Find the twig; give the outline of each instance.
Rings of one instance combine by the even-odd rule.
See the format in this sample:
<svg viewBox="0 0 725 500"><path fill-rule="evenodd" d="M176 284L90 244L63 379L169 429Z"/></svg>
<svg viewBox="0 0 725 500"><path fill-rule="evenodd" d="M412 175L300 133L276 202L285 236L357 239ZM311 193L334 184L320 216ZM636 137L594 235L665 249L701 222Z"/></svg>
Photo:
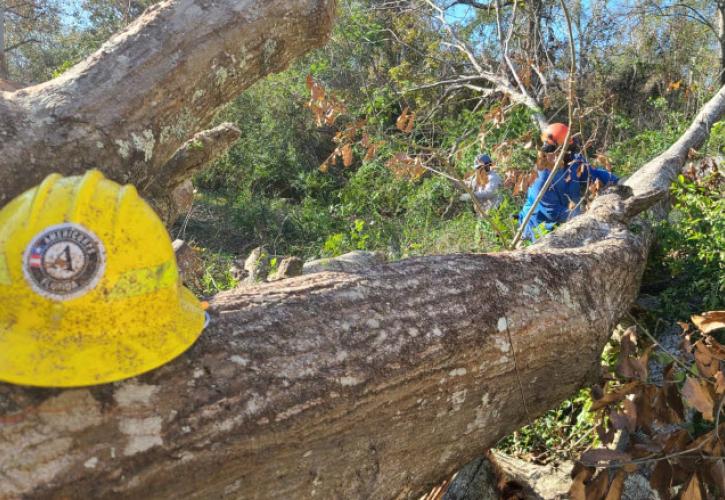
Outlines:
<svg viewBox="0 0 725 500"><path fill-rule="evenodd" d="M652 463L694 453L702 449L708 442L707 438L695 447L666 455L658 457L654 455L647 457L624 462L617 462L616 464L598 465L591 465L590 463L584 464L586 465L601 469L611 469L620 468L629 465L639 465L648 463ZM703 459L715 459L722 460L722 457L708 457L702 456Z"/></svg>
<svg viewBox="0 0 725 500"><path fill-rule="evenodd" d="M713 383L712 382L704 378L692 369L693 368L680 360L675 356L664 348L658 341L648 330L645 326L640 323L630 312L627 312L627 315L644 334L658 347L664 352L671 356L674 362L694 377L709 383Z"/></svg>

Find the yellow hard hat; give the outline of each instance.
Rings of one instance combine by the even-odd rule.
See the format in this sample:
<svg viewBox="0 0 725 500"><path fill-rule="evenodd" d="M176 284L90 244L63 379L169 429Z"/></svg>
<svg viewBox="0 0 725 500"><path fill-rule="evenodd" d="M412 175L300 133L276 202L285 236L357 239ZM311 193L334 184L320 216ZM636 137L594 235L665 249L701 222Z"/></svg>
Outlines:
<svg viewBox="0 0 725 500"><path fill-rule="evenodd" d="M179 355L194 343L204 328L205 314L197 298L180 283L175 257L167 231L155 212L140 198L132 185L121 186L107 179L99 171L93 170L82 176L64 177L53 173L38 186L23 193L0 210L0 381L43 387L75 387L111 382L137 375L162 365Z"/></svg>

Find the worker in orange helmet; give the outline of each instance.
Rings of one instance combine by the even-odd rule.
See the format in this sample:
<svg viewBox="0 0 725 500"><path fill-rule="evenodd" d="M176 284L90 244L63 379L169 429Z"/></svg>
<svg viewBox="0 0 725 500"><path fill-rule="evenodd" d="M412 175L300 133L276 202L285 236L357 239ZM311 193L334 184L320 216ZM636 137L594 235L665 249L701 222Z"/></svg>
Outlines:
<svg viewBox="0 0 725 500"><path fill-rule="evenodd" d="M560 147L567 147L562 166L555 174L552 182L533 213L524 230L524 238L534 241L543 229L550 230L557 224L565 222L580 213L580 203L583 191L589 182L599 180L603 186L617 183L619 178L606 170L592 167L581 153L579 141L570 139L568 144L564 145L568 130L567 124L559 123L552 123L542 132L542 153L555 157ZM522 224L526 215L538 196L550 174L550 169L544 168L539 170L536 181L528 188L526 201L519 215L519 225Z"/></svg>

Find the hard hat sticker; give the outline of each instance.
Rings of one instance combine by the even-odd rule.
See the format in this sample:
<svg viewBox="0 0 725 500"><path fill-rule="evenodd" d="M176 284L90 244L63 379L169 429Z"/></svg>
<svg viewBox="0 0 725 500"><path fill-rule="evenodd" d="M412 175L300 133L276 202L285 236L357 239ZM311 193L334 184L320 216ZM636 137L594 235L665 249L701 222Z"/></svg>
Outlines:
<svg viewBox="0 0 725 500"><path fill-rule="evenodd" d="M25 277L35 292L47 298L61 301L76 298L85 294L96 286L105 269L105 252L101 240L89 230L77 224L65 223L46 228L35 236L26 249L23 258L23 269Z"/></svg>

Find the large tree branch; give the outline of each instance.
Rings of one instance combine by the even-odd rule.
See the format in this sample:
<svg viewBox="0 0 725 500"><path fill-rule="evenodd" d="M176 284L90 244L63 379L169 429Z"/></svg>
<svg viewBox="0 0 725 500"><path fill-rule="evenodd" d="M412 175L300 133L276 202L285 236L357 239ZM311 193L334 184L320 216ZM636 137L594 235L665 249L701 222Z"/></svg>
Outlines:
<svg viewBox="0 0 725 500"><path fill-rule="evenodd" d="M222 0L211 2L200 0L166 0L147 11L94 54L54 80L11 93L0 93L0 179L0 204L35 184L52 170L71 175L92 168L100 168L113 179L146 186L185 141L209 124L219 108L264 75L283 69L291 60L326 40L331 29L335 0Z"/></svg>
<svg viewBox="0 0 725 500"><path fill-rule="evenodd" d="M422 0L431 9L440 25L450 38L452 42L443 42L443 44L458 50L469 62L478 75L483 79L494 85L498 91L504 93L514 102L525 106L531 110L533 119L542 131L548 125L548 121L536 99L531 95L523 85L514 66L510 62L506 48L501 47L504 52L503 59L514 76L517 86L512 85L507 76L487 70L484 66L489 66L478 59L473 48L466 41L461 39L448 21L444 10L431 0ZM502 47L504 43L499 16L500 8L496 8L497 20L497 27ZM506 40L506 46L511 35Z"/></svg>
<svg viewBox="0 0 725 500"><path fill-rule="evenodd" d="M0 496L162 498L205 498L223 496L254 498L410 498L446 477L509 432L552 407L598 373L599 354L613 326L635 298L646 261L651 232L634 230L631 216L662 196L690 149L701 146L712 124L725 113L725 87L714 97L679 141L629 179L626 185L599 196L588 211L524 251L496 254L435 256L406 260L356 274L320 273L220 294L211 301L212 324L190 351L164 367L130 381L78 390L32 390L0 384Z"/></svg>

